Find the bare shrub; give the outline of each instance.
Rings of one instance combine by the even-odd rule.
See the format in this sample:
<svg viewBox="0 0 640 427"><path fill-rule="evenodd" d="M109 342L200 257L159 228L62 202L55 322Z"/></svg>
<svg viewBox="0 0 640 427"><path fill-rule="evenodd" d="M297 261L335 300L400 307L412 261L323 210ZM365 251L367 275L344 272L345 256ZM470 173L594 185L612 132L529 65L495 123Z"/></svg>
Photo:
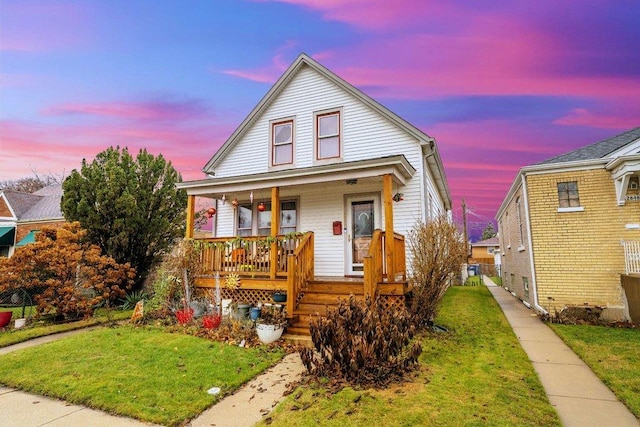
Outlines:
<svg viewBox="0 0 640 427"><path fill-rule="evenodd" d="M437 313L438 306L450 284L451 278L459 272L466 258L466 253L464 241L454 224L450 222L446 216L441 216L426 223L417 223L408 235L408 244L412 255L410 281L413 290L409 305L409 310L417 327L431 324Z"/></svg>
<svg viewBox="0 0 640 427"><path fill-rule="evenodd" d="M372 304L370 298L365 301L358 301L352 295L348 301L342 301L336 309L330 309L326 316L318 316L310 322L311 337L317 352L308 348L301 349L300 353L303 363L310 374L322 377L332 377L360 386L384 386L392 381L400 379L417 365L422 349L419 342L410 343L416 329L405 310L388 310L379 298Z"/></svg>

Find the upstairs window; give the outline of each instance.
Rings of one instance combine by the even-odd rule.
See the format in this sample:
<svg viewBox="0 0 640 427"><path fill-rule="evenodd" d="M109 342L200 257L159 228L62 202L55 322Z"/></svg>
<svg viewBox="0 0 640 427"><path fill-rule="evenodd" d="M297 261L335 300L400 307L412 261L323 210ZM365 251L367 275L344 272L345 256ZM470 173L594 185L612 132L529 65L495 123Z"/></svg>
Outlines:
<svg viewBox="0 0 640 427"><path fill-rule="evenodd" d="M570 182L562 182L557 184L559 205L560 208L580 207L579 195L578 190L578 185L576 181Z"/></svg>
<svg viewBox="0 0 640 427"><path fill-rule="evenodd" d="M272 123L272 165L274 166L294 163L293 162L293 120L290 120Z"/></svg>
<svg viewBox="0 0 640 427"><path fill-rule="evenodd" d="M334 158L337 158L341 156L340 111L321 114L316 115L316 138L317 150L316 155L318 160Z"/></svg>

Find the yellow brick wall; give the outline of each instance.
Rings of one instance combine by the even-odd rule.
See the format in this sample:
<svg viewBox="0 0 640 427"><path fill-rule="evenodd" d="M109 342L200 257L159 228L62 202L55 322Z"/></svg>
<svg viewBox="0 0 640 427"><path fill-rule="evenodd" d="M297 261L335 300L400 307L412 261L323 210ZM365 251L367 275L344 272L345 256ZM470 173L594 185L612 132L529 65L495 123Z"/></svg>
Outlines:
<svg viewBox="0 0 640 427"><path fill-rule="evenodd" d="M499 221L499 229L502 270L503 285L513 292L522 300L533 304L532 280L529 248L526 224L526 219L525 204L522 195L522 188L520 187L515 193ZM520 232L518 224L517 202L520 197L521 205L522 241L520 238ZM525 279L529 282L529 291L527 292L524 285Z"/></svg>
<svg viewBox="0 0 640 427"><path fill-rule="evenodd" d="M592 170L532 175L527 176L531 228L539 304L548 309L559 309L568 304L580 304L599 305L618 308L623 307L620 278L625 268L624 253L620 240L640 240L640 230L625 229L625 224L640 223L640 201L628 201L625 206L617 206L614 183L610 173L603 169ZM558 212L557 183L577 180L580 204L585 210L581 212Z"/></svg>

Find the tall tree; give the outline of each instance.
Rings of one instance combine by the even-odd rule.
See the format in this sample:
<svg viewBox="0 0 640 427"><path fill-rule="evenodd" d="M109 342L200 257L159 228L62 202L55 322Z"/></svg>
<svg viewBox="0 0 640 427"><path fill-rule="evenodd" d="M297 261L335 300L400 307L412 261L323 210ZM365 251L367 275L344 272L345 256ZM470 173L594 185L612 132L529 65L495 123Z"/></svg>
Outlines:
<svg viewBox="0 0 640 427"><path fill-rule="evenodd" d="M186 203L186 192L176 188L176 184L182 180L180 175L161 154L156 157L141 149L134 161L127 148L111 147L97 155L90 164L83 160L81 171L73 170L63 184L62 210L66 219L70 221L79 221L88 232L88 238L119 263L129 262L137 271L136 289L141 286L154 262L170 247L175 239L183 235Z"/></svg>
<svg viewBox="0 0 640 427"><path fill-rule="evenodd" d="M496 236L498 234L497 233L494 226L492 222L489 222L483 230L481 239L484 240L489 239Z"/></svg>

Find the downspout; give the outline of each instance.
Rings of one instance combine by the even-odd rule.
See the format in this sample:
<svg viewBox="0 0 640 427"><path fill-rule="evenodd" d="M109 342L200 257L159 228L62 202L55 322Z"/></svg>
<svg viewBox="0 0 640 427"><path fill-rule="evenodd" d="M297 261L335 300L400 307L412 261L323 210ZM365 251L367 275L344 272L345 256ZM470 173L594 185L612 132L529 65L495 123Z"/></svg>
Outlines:
<svg viewBox="0 0 640 427"><path fill-rule="evenodd" d="M527 237L529 248L529 257L531 272L533 300L536 311L547 314L547 310L540 306L538 302L536 273L534 259L532 240L531 224L530 220L529 211L528 195L526 183L526 174L522 173L521 179L522 183L521 183L525 208L525 220L527 231Z"/></svg>

